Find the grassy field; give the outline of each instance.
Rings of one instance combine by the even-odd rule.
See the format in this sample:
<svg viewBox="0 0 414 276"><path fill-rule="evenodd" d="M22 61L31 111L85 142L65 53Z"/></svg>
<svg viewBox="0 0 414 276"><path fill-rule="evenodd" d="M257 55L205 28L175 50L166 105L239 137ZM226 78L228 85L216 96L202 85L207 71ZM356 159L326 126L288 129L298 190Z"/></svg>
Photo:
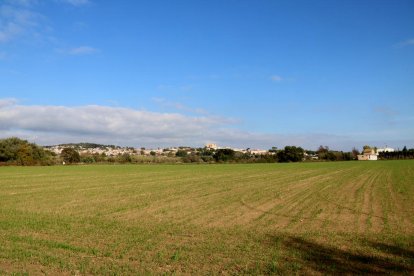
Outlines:
<svg viewBox="0 0 414 276"><path fill-rule="evenodd" d="M379 161L375 162L348 162L281 164L219 165L104 165L37 167L0 167L0 274L26 273L33 274L158 274L163 273L192 274L296 274L371 274L375 273L414 274L414 161Z"/></svg>

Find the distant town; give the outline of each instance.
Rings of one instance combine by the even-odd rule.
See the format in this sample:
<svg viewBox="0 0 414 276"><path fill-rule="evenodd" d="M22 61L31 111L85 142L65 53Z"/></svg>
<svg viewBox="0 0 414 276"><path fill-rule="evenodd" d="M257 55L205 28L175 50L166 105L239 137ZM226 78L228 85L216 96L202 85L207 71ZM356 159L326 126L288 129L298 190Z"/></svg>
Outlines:
<svg viewBox="0 0 414 276"><path fill-rule="evenodd" d="M414 159L414 149L408 149L404 146L402 150L392 148L387 146L380 148L365 145L361 151L355 148L348 152L333 150L326 146L321 146L316 150L306 150L297 146L286 146L282 148L273 147L267 150L261 149L223 147L210 142L202 147L190 147L186 146L149 149L143 147L139 148L133 147L124 147L113 145L105 145L93 143L74 143L45 146L39 146L16 137L5 138L0 140L0 165L43 165L109 163L129 163L133 164L148 163L260 163L318 161L350 161L354 160L367 161L402 159Z"/></svg>
<svg viewBox="0 0 414 276"><path fill-rule="evenodd" d="M236 152L245 154L262 155L272 155L276 153L270 150L258 149L252 149L248 148L244 149L227 147L220 147L216 144L212 143L207 144L201 148L190 147L186 146L149 149L143 147L139 148L129 147L123 147L112 145L105 145L89 143L79 143L75 144L69 143L71 144L63 144L48 146L44 146L44 148L56 154L60 154L64 148L73 148L81 154L104 154L107 156L113 156L113 157L124 154L136 155L153 156L175 156L178 151L184 151L190 154L198 151L202 149L218 150L219 149L230 149Z"/></svg>
<svg viewBox="0 0 414 276"><path fill-rule="evenodd" d="M178 147L156 148L148 149L144 147L139 148L129 147L123 147L112 145L105 145L90 143L80 143L74 144L62 144L49 146L45 146L44 148L58 155L66 148L72 148L82 155L104 155L108 157L116 157L122 155L160 156L167 156L171 157L178 156L182 157L197 154L201 154L207 150L215 151L225 149L232 151L239 154L254 156L271 155L276 155L279 150L275 147L269 150L261 149L256 149L246 148L246 149L227 147L221 147L217 144L211 143L206 144L202 147L197 148L184 146ZM381 148L366 146L365 145L361 153L355 149L353 151L353 159L364 161L369 161L378 160L379 154L394 153L396 149L386 146ZM320 146L317 151L307 150L303 150L303 160L313 160L326 159L323 155L331 152L328 147ZM333 161L338 158L331 158L331 161Z"/></svg>

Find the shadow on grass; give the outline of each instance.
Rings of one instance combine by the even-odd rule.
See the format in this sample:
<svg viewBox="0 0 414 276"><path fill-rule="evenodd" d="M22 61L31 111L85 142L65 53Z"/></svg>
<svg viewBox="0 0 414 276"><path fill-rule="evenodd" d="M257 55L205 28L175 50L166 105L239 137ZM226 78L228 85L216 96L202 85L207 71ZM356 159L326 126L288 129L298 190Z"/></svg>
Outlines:
<svg viewBox="0 0 414 276"><path fill-rule="evenodd" d="M324 274L355 274L359 275L364 274L402 274L413 275L414 271L414 252L397 246L376 242L364 241L364 251L371 252L370 254L356 250L349 250L323 244L308 240L300 237L292 236L287 236L281 240L280 237L273 236L275 243L280 244L283 248L289 252L285 259L286 263L284 269L282 264L281 270L289 270L289 263L300 264L301 271L305 273L318 272ZM376 254L372 254L373 250Z"/></svg>
<svg viewBox="0 0 414 276"><path fill-rule="evenodd" d="M414 251L412 250L403 249L403 248L393 245L386 244L384 243L370 241L368 242L371 247L376 248L376 249L386 253L391 254L398 257L408 258L412 260L414 264Z"/></svg>

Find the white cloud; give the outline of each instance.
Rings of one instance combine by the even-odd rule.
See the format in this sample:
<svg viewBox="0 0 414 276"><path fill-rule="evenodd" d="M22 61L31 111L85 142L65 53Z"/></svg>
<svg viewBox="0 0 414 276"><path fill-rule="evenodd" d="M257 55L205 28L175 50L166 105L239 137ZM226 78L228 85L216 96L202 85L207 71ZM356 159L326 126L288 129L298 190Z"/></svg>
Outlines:
<svg viewBox="0 0 414 276"><path fill-rule="evenodd" d="M174 86L166 84L159 84L156 88L156 89L161 90L170 90L174 88Z"/></svg>
<svg viewBox="0 0 414 276"><path fill-rule="evenodd" d="M179 87L180 90L186 92L192 91L193 90L193 86L191 85L183 85Z"/></svg>
<svg viewBox="0 0 414 276"><path fill-rule="evenodd" d="M93 105L72 107L58 106L21 105L16 98L0 99L0 137L16 136L34 141L41 144L51 144L86 141L109 144L155 147L187 145L194 146L201 146L207 142L214 142L222 146L232 146L240 148L269 148L273 146L282 147L286 145L296 145L315 150L319 145L326 145L333 149L348 150L355 146L360 148L365 144L380 145L385 144L398 146L405 145L413 147L412 132L402 132L398 128L379 133L359 133L355 132L348 135L330 135L322 133L301 133L293 134L259 133L240 130L236 121L232 119L206 115L185 115L177 113L166 113L146 111L128 108ZM382 108L375 111L388 114L394 111ZM161 98L153 100L169 104L166 100ZM186 108L182 106L176 106L177 109ZM403 125L410 124L412 120ZM379 142L377 137L382 138Z"/></svg>
<svg viewBox="0 0 414 276"><path fill-rule="evenodd" d="M8 5L0 5L0 43L8 42L15 38L33 25L34 20L33 19L33 14L29 10L15 7Z"/></svg>
<svg viewBox="0 0 414 276"><path fill-rule="evenodd" d="M50 22L47 17L37 11L42 2L38 0L0 0L0 45L14 41L20 40L24 40L46 43L56 43L57 39L50 34L54 30L49 24ZM97 49L89 46L82 46L65 51L69 54L78 55L94 53L98 51ZM91 3L89 0L54 0L61 3L64 2L74 6L79 6Z"/></svg>
<svg viewBox="0 0 414 276"><path fill-rule="evenodd" d="M61 0L62 2L75 6L81 6L86 5L92 3L88 0Z"/></svg>
<svg viewBox="0 0 414 276"><path fill-rule="evenodd" d="M17 105L15 101L6 98L0 102L0 128L2 133L13 131L35 133L39 136L50 137L57 136L76 137L89 140L94 139L110 141L114 140L134 144L143 141L154 144L175 144L190 143L193 139L200 141L205 132L223 125L220 119L206 116L187 116L176 113L160 113L124 108L92 105L76 107L54 106L37 106Z"/></svg>
<svg viewBox="0 0 414 276"><path fill-rule="evenodd" d="M361 147L365 144L375 144L371 138L376 136L365 137L361 140L355 140L351 136L308 133L309 134L291 134L257 133L245 131L237 129L237 122L231 119L205 115L185 115L177 113L163 113L146 111L128 108L92 105L71 107L61 106L22 105L15 99L0 99L0 138L15 136L30 140L43 145L82 141L133 146L157 147L186 145L195 146L201 146L208 142L214 142L222 146L231 146L241 148L260 148L267 149L273 146L282 147L286 145L296 145L315 150L319 145L326 145L334 149L350 150L354 146ZM390 133L389 137L381 136L387 144L392 145L394 136ZM410 143L405 143L410 147Z"/></svg>
<svg viewBox="0 0 414 276"><path fill-rule="evenodd" d="M395 45L398 47L413 46L414 46L414 38L410 39L400 42Z"/></svg>
<svg viewBox="0 0 414 276"><path fill-rule="evenodd" d="M181 111L183 111L198 114L203 114L205 115L209 113L205 110L201 108L192 108L185 105L181 103L177 102L173 102L168 100L164 98L155 97L151 99L159 105L166 108L172 108Z"/></svg>
<svg viewBox="0 0 414 276"><path fill-rule="evenodd" d="M28 7L33 5L37 3L39 1L35 0L6 0L5 2L9 4L11 4L23 6Z"/></svg>
<svg viewBox="0 0 414 276"><path fill-rule="evenodd" d="M189 92L193 90L194 86L189 84L181 85L177 85L163 84L159 84L156 88L157 90L168 91L176 91Z"/></svg>
<svg viewBox="0 0 414 276"><path fill-rule="evenodd" d="M97 53L99 50L93 47L87 46L79 46L81 47L77 47L65 50L60 50L60 52L65 53L71 55L87 55Z"/></svg>
<svg viewBox="0 0 414 276"><path fill-rule="evenodd" d="M40 15L23 6L17 5L12 5L2 4L0 7L0 43L5 43L13 40L20 36L27 34L34 34L36 31L36 29L39 25Z"/></svg>
<svg viewBox="0 0 414 276"><path fill-rule="evenodd" d="M0 99L0 108L2 108L15 105L18 102L17 99L11 98L2 98L4 99Z"/></svg>
<svg viewBox="0 0 414 276"><path fill-rule="evenodd" d="M272 81L279 82L283 80L283 78L281 76L277 75L272 75L270 78Z"/></svg>
<svg viewBox="0 0 414 276"><path fill-rule="evenodd" d="M373 111L376 113L381 114L387 117L394 117L399 114L399 112L392 108L388 106L377 106L373 108Z"/></svg>

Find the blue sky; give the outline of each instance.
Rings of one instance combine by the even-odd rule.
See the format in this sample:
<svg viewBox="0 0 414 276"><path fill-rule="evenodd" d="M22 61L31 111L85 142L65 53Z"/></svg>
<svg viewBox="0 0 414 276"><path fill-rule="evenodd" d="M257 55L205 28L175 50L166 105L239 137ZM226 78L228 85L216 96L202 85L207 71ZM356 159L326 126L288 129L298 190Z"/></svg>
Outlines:
<svg viewBox="0 0 414 276"><path fill-rule="evenodd" d="M126 1L70 0L0 0L0 137L15 135L43 144L86 141L150 147L184 145L201 146L209 141L225 146L268 148L293 144L314 150L320 144L344 150L369 144L376 146L414 147L414 1L269 1Z"/></svg>

